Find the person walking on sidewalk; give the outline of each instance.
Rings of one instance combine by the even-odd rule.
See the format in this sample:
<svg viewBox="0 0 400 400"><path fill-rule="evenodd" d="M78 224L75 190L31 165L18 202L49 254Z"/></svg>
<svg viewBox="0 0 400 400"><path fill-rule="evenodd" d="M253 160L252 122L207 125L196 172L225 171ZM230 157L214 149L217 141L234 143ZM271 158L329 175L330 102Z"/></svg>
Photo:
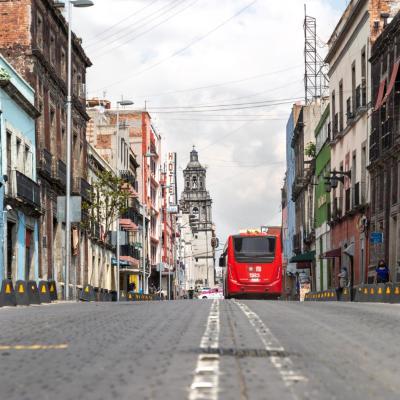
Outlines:
<svg viewBox="0 0 400 400"><path fill-rule="evenodd" d="M380 260L378 263L378 265L376 268L376 277L375 279L376 283L385 283L389 282L390 278L390 273L389 269L384 260Z"/></svg>
<svg viewBox="0 0 400 400"><path fill-rule="evenodd" d="M336 290L337 298L338 302L341 298L342 293L344 288L348 285L348 272L346 267L342 267L341 271L338 275L339 281L339 285L337 289Z"/></svg>

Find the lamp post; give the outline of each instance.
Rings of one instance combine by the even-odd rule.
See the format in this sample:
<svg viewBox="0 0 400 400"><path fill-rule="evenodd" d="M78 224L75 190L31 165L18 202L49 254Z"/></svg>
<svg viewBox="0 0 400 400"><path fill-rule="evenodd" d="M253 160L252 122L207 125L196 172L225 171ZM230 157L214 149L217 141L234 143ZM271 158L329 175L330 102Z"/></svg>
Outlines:
<svg viewBox="0 0 400 400"><path fill-rule="evenodd" d="M145 188L147 188L147 183L145 177L145 159L150 158L156 155L150 152L145 153L147 154L143 154L142 161L142 208L143 206L142 213L143 222L142 239L142 273L143 277L142 286L142 292L146 294L147 290L146 285L146 275L145 268L146 264L145 251L146 229L146 197Z"/></svg>
<svg viewBox="0 0 400 400"><path fill-rule="evenodd" d="M120 161L122 157L122 146L120 147L119 139L120 121L120 106L127 106L135 104L130 100L122 100L117 102L116 128L117 155L117 162L116 166L117 170L116 173L118 178L120 175ZM120 227L119 220L120 216L118 211L117 221L116 234L116 245L117 279L116 285L117 293L117 302L121 301L120 300L120 231Z"/></svg>
<svg viewBox="0 0 400 400"><path fill-rule="evenodd" d="M55 3L54 6L60 8L67 7L68 23L68 57L67 80L67 135L66 180L65 220L66 227L65 230L65 270L64 275L65 279L65 299L69 300L69 270L71 258L71 230L70 207L71 179L71 150L72 128L72 45L72 6L80 8L89 7L94 5L93 1L89 0L65 0L65 3ZM74 290L74 294L76 299L76 281L75 279Z"/></svg>

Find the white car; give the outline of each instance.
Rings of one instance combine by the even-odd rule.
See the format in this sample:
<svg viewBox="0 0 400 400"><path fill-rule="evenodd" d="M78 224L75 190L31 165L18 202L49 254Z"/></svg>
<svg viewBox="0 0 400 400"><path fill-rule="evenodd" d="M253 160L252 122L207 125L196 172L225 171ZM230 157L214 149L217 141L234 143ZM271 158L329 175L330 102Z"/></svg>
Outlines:
<svg viewBox="0 0 400 400"><path fill-rule="evenodd" d="M223 290L222 288L218 287L214 288L205 288L201 289L198 295L198 298L201 299L224 299Z"/></svg>

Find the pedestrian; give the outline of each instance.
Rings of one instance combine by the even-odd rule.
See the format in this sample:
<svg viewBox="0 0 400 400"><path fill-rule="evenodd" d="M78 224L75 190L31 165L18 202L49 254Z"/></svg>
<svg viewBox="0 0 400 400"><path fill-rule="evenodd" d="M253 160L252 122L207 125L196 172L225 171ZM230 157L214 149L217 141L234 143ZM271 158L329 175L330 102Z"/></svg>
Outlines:
<svg viewBox="0 0 400 400"><path fill-rule="evenodd" d="M384 260L380 260L378 263L378 265L376 268L376 275L375 279L376 283L385 283L389 282L390 278L390 273L389 269Z"/></svg>
<svg viewBox="0 0 400 400"><path fill-rule="evenodd" d="M348 284L348 272L346 267L342 267L341 272L337 275L339 279L339 284L336 290L337 298L338 302L341 298L341 297L343 290Z"/></svg>

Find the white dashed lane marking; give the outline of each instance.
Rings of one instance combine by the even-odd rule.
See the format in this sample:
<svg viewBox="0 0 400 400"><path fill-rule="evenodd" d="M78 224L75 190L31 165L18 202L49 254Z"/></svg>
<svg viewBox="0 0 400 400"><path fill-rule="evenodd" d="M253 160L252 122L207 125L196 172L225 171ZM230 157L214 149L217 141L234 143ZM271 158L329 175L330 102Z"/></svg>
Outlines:
<svg viewBox="0 0 400 400"><path fill-rule="evenodd" d="M198 400L202 399L213 400L218 400L219 367L220 358L218 354L209 354L205 351L208 349L218 349L219 341L220 324L219 315L219 300L214 300L211 307L207 322L207 326L200 343L200 348L205 352L199 355L192 383L189 392L189 400Z"/></svg>
<svg viewBox="0 0 400 400"><path fill-rule="evenodd" d="M259 316L246 305L237 301L233 302L242 310L257 333L265 348L270 354L279 353L284 355L282 356L270 356L269 358L272 364L278 371L286 386L289 387L295 383L301 381L307 381L306 377L305 377L295 370L292 360L285 354L285 349L279 342L264 323Z"/></svg>

